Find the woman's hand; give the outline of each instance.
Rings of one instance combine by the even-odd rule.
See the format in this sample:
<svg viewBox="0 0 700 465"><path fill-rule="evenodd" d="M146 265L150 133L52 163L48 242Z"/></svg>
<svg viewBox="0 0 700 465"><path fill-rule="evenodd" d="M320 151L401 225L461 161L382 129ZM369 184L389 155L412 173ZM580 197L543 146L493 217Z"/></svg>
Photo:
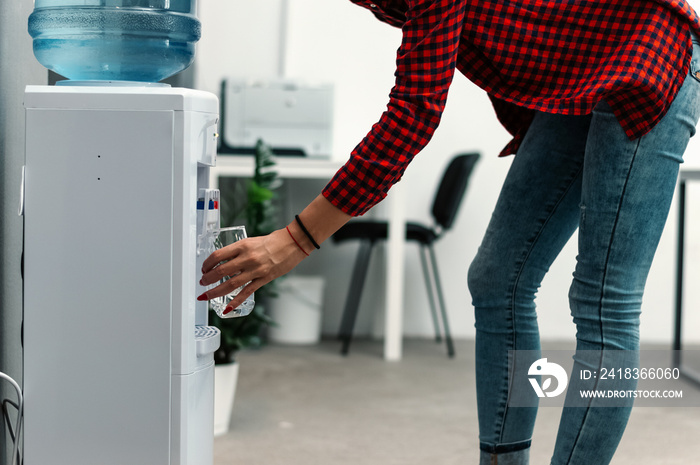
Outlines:
<svg viewBox="0 0 700 465"><path fill-rule="evenodd" d="M227 281L199 296L197 300L207 300L229 294L241 286L245 286L241 291L228 305L224 314L240 306L248 296L268 282L289 272L315 249L309 236L313 237L317 244L322 243L350 219L349 215L338 209L322 196L318 195L300 214L308 231L304 232L296 221L291 222L286 228L278 230L266 236L247 238L227 246L212 253L203 263L201 285L207 286L217 282L226 276L232 277Z"/></svg>
<svg viewBox="0 0 700 465"><path fill-rule="evenodd" d="M229 245L214 252L204 261L202 270L203 276L199 284L206 286L216 283L226 276L231 277L227 281L199 296L197 300L208 300L229 294L241 286L245 286L240 292L228 305L224 314L240 306L248 296L268 282L287 273L304 259L306 255L285 229L280 229L266 236L247 238Z"/></svg>

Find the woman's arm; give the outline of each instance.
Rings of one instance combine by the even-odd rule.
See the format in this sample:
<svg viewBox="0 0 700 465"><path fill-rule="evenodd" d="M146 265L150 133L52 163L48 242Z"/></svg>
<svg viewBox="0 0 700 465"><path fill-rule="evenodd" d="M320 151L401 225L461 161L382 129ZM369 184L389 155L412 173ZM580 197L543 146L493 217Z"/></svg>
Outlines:
<svg viewBox="0 0 700 465"><path fill-rule="evenodd" d="M327 239L353 216L360 216L385 197L390 187L401 179L404 171L414 156L428 143L439 123L456 66L456 59L464 19L466 0L408 0L401 44L397 53L396 83L391 92L387 109L360 144L354 149L348 162L339 170L320 195L298 215L312 237L319 243ZM203 300L228 294L236 288L249 283L231 303L230 308L236 308L253 292L268 282L290 271L314 250L314 246L294 220L285 228L276 231L267 236L250 238L217 251L204 261L202 284L207 285L217 282L224 276L238 275L199 297ZM376 2L375 8L379 8L381 2ZM215 266L225 260L226 264Z"/></svg>
<svg viewBox="0 0 700 465"><path fill-rule="evenodd" d="M391 186L400 180L405 170L414 157L428 144L439 124L456 67L459 45L464 23L467 0L406 0L405 22L402 26L402 43L397 51L396 62L395 83L390 93L387 108L362 141L354 148L348 161L336 174L323 191L323 195L337 207L353 216L362 215L386 196ZM374 2L371 9L377 11L385 4L396 3L384 0Z"/></svg>

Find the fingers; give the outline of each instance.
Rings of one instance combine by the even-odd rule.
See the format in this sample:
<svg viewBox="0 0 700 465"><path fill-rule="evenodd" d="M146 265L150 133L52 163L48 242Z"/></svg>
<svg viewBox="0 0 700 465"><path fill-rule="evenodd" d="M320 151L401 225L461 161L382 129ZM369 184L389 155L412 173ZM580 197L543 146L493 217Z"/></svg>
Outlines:
<svg viewBox="0 0 700 465"><path fill-rule="evenodd" d="M206 274L222 262L231 260L237 257L245 240L237 242L216 250L204 260L201 273Z"/></svg>
<svg viewBox="0 0 700 465"><path fill-rule="evenodd" d="M231 311L241 306L247 298L260 288L262 285L255 281L252 281L242 289L237 296L234 297L229 303L223 313L225 315Z"/></svg>
<svg viewBox="0 0 700 465"><path fill-rule="evenodd" d="M248 277L249 273L245 274L241 273L232 277L198 297L198 300L209 300L228 295L232 295L236 290L240 288L238 294L228 303L226 308L223 312L224 316L234 309L242 305L245 300L262 285L258 280L251 281Z"/></svg>
<svg viewBox="0 0 700 465"><path fill-rule="evenodd" d="M247 239L243 240L214 251L203 263L202 270L203 275L199 285L208 286L217 282L226 277L230 277L237 276L245 270L251 270L255 268L255 264L251 262L248 244L243 242L249 241ZM248 281L244 281L241 285L246 283ZM241 282L240 278L237 282Z"/></svg>
<svg viewBox="0 0 700 465"><path fill-rule="evenodd" d="M204 262L202 270L203 274L200 284L205 287L218 282L223 278L229 276L228 280L203 294L197 300L208 300L232 293L235 289L245 286L227 307L236 308L242 304L244 300L256 290L276 278L288 272L305 258L283 229L274 232L267 236L254 237L245 239L218 250L211 254Z"/></svg>
<svg viewBox="0 0 700 465"><path fill-rule="evenodd" d="M204 273L200 281L200 285L205 286L211 285L227 277L231 278L227 282L231 281L232 278L241 274L244 270L236 263L230 261L219 265L209 271Z"/></svg>
<svg viewBox="0 0 700 465"><path fill-rule="evenodd" d="M245 286L253 280L251 277L250 273L241 273L231 277L222 283L206 292L206 300L210 300L219 297L233 293L237 289Z"/></svg>
<svg viewBox="0 0 700 465"><path fill-rule="evenodd" d="M243 300L264 284L272 279L266 281L259 278L268 274L268 268L264 266L255 259L256 255L253 253L254 241L246 239L217 250L204 260L202 270L203 274L199 284L206 287L219 282L225 278L229 279L209 290L204 294L198 297L198 300L209 300L233 293L237 288L246 287L241 291L240 298L235 299L233 303Z"/></svg>

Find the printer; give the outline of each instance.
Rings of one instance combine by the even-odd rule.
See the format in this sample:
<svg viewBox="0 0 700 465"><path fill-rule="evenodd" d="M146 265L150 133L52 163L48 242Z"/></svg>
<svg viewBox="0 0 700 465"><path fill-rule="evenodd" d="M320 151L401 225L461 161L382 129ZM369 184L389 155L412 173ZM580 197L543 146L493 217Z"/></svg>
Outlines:
<svg viewBox="0 0 700 465"><path fill-rule="evenodd" d="M317 158L330 158L332 147L333 109L333 85L328 83L311 84L291 79L265 79L227 78L222 81L221 99L222 128L220 153L252 153L258 139L263 140L278 155L293 155Z"/></svg>

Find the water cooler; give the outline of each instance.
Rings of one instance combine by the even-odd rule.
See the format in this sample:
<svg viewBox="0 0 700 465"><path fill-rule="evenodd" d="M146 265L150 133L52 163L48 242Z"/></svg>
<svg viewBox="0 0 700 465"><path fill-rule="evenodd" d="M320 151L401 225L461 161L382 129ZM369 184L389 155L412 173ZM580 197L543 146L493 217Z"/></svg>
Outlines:
<svg viewBox="0 0 700 465"><path fill-rule="evenodd" d="M24 262L24 390L25 396L24 465L211 465L213 461L213 353L219 345L219 330L207 325L207 303L196 301L201 264L206 255L196 250L207 228L218 227L218 192L209 189L209 170L215 163L218 114L218 99L210 93L148 84L111 86L95 85L29 86L26 91L26 159L23 188L25 231Z"/></svg>

